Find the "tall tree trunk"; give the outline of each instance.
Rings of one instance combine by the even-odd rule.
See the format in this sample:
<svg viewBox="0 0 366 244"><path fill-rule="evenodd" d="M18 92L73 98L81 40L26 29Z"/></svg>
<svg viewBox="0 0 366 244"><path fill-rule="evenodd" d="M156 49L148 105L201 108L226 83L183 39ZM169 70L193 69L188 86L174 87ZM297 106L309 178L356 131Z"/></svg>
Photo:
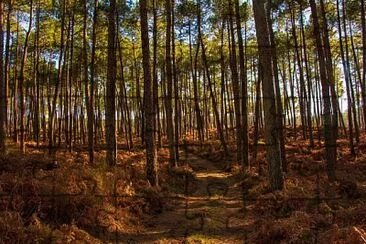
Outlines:
<svg viewBox="0 0 366 244"><path fill-rule="evenodd" d="M167 90L167 94L165 102L166 102L167 122L167 133L169 148L169 158L170 166L173 167L177 166L175 149L174 144L174 134L173 121L172 114L173 116L172 101L172 84L173 82L172 77L171 42L172 20L171 4L171 0L165 0L166 14L166 19L167 23L166 30L166 59L165 64L166 62L166 74Z"/></svg>
<svg viewBox="0 0 366 244"><path fill-rule="evenodd" d="M64 31L66 6L66 2L67 1L63 0L62 3L61 27L61 37L60 50L58 64L59 64L58 71L57 79L51 107L49 118L49 129L48 133L49 141L49 153L52 154L54 153L53 147L54 139L53 134L54 122L54 118L56 111L56 104L59 90L59 86L62 80L62 69L63 71L62 63L64 51Z"/></svg>
<svg viewBox="0 0 366 244"><path fill-rule="evenodd" d="M340 13L339 0L337 0L337 12L338 26L339 40L340 50L343 68L344 75L346 84L347 102L348 107L347 111L348 115L349 138L349 139L351 154L355 155L354 141L353 134L353 120L351 107L352 105L352 101L350 93L350 88L351 90L350 84L349 67L346 61L342 37L342 33L341 22ZM347 35L346 30L347 29L344 29L345 35ZM347 42L344 44L347 45ZM344 15L343 18L345 17Z"/></svg>
<svg viewBox="0 0 366 244"><path fill-rule="evenodd" d="M301 122L303 134L303 140L307 139L306 136L306 123L305 104L307 99L306 94L305 86L304 73L303 67L301 59L301 55L298 44L295 20L295 11L294 7L291 11L292 32L295 46L296 58L297 63L299 71L300 86L299 89L299 99L298 99L300 107L300 112Z"/></svg>
<svg viewBox="0 0 366 244"><path fill-rule="evenodd" d="M8 120L7 116L8 116L9 96L9 91L10 71L10 49L11 29L11 22L12 4L12 0L9 0L8 3L7 23L6 26L6 34L5 55L5 64L4 71L5 77L4 75L5 89L5 105L6 103L5 112L5 122L10 134L11 134L11 127L9 124L10 120Z"/></svg>
<svg viewBox="0 0 366 244"><path fill-rule="evenodd" d="M193 61L192 47L191 32L191 21L189 21L188 32L189 30L189 37L190 57L190 63L193 86L194 106L196 117L197 129L200 141L203 142L204 138L203 129L203 120L201 115L201 111L199 103L198 85L197 78L197 71L198 67L197 66L199 49L200 45L199 46L199 41L196 49L196 53Z"/></svg>
<svg viewBox="0 0 366 244"><path fill-rule="evenodd" d="M227 114L225 110L226 110L226 101L225 92L226 94L225 87L225 66L224 45L224 41L225 23L225 19L222 20L220 38L221 39L220 52L221 80L220 84L221 88L221 93L220 91L221 98L220 105L221 105L220 109L221 121L224 126L225 126L226 136L227 136L228 127L227 122Z"/></svg>
<svg viewBox="0 0 366 244"><path fill-rule="evenodd" d="M16 36L15 53L15 57L14 64L15 62L14 69L14 78L13 97L13 131L14 135L13 139L15 143L18 143L18 103L17 99L19 90L18 85L19 82L18 77L18 70L19 50L19 24L19 19L17 14L17 21Z"/></svg>
<svg viewBox="0 0 366 244"><path fill-rule="evenodd" d="M261 92L261 82L263 82L263 73L261 70L261 65L258 65L258 74L256 86L256 90L255 95L256 93L255 110L254 115L255 115L254 119L254 123L253 142L253 158L255 162L257 158L258 147L259 133L259 121L262 113L260 109Z"/></svg>
<svg viewBox="0 0 366 244"><path fill-rule="evenodd" d="M154 128L155 134L158 138L158 147L161 147L161 141L160 122L159 101L158 86L157 65L157 40L158 30L157 26L158 24L156 5L156 0L153 0L152 4L153 6L153 68L152 66L153 72L153 91L154 103L152 104L155 104L154 108L154 112L157 116L155 117L157 117L154 121Z"/></svg>
<svg viewBox="0 0 366 244"><path fill-rule="evenodd" d="M181 122L181 108L179 98L178 74L176 55L175 40L175 9L174 11L175 5L175 0L172 0L172 23L171 21L172 27L172 56L173 70L174 92L174 108L175 106L174 115L174 122L175 120L174 126L175 152L175 156L177 163L179 160L179 129Z"/></svg>
<svg viewBox="0 0 366 244"><path fill-rule="evenodd" d="M263 73L263 93L267 95L263 96L265 123L265 136L267 153L267 157L269 168L269 181L271 190L281 190L283 187L283 178L280 145L276 125L273 121L276 121L276 101L272 69L272 63L270 43L270 38L268 28L272 27L268 25L268 21L266 17L265 0L257 0L253 2L253 7L256 31L258 46L259 44L259 55L261 70Z"/></svg>
<svg viewBox="0 0 366 244"><path fill-rule="evenodd" d="M198 24L198 40L200 41L202 48L202 57L204 64L205 72L207 76L208 83L208 87L210 90L210 95L212 102L213 109L216 122L217 132L219 136L220 141L224 151L224 156L228 155L228 150L227 146L223 132L222 125L220 120L220 116L218 110L215 92L214 91L212 85L206 54L205 46L203 41L200 23L201 25L201 15L200 0L198 2L198 12L197 16ZM231 167L231 164L226 166Z"/></svg>
<svg viewBox="0 0 366 244"><path fill-rule="evenodd" d="M323 33L322 38L323 36L323 50L324 48L326 66L328 78L331 93L332 113L331 115L332 119L332 124L331 128L333 137L332 139L335 146L336 151L336 142L338 135L338 119L339 107L335 81L331 50L329 37L329 33L326 12L325 7L324 0L320 0L320 7L322 19L322 27L321 29Z"/></svg>
<svg viewBox="0 0 366 244"><path fill-rule="evenodd" d="M95 86L94 82L95 78L95 63L96 37L96 31L98 15L98 0L95 0L94 3L93 25L92 36L92 50L91 54L90 77L90 92L88 101L87 106L87 111L88 119L87 123L88 129L88 147L89 163L92 164L94 163L94 123L94 116L95 118L94 111L94 99L95 93L94 95Z"/></svg>
<svg viewBox="0 0 366 244"><path fill-rule="evenodd" d="M32 26L33 12L33 0L31 0L30 3L29 18L29 22L28 29L26 33L24 45L23 54L20 73L19 81L20 107L20 147L22 152L24 153L25 151L25 138L24 117L25 112L24 95L24 90L23 88L25 76L25 67L27 59L28 45L29 38Z"/></svg>
<svg viewBox="0 0 366 244"><path fill-rule="evenodd" d="M40 53L39 42L40 22L40 1L38 0L37 6L36 21L36 31L35 50L36 54L35 55L35 70L34 68L35 74L34 73L35 77L36 95L35 108L34 124L35 124L34 128L34 132L37 148L39 147L40 131L40 111L39 113L40 107L40 87L39 66L39 59Z"/></svg>
<svg viewBox="0 0 366 244"><path fill-rule="evenodd" d="M89 118L89 110L91 106L90 107L89 87L89 75L88 54L88 48L87 31L88 11L88 0L84 0L83 13L83 69L84 67L83 72L84 72L83 76L84 80L83 79L84 84L85 96L85 100L87 112L88 120ZM90 157L89 150L89 140L88 143L88 150L89 162L90 162L94 155L92 151L92 157Z"/></svg>
<svg viewBox="0 0 366 244"><path fill-rule="evenodd" d="M343 19L343 25L345 36L345 57L348 73L349 78L350 96L351 102L352 100L351 107L351 115L353 112L353 117L354 129L356 137L356 142L359 142L359 127L357 119L356 104L354 93L353 85L352 83L352 79L349 50L348 39L347 29L346 20L346 11L345 0L343 0L342 3L342 8L343 16L342 21ZM353 129L352 132L350 129L350 133L353 133Z"/></svg>
<svg viewBox="0 0 366 244"><path fill-rule="evenodd" d="M277 114L276 118L276 122L278 130L277 132L279 138L280 148L282 167L283 171L287 172L287 163L285 149L284 133L283 120L283 112L281 96L279 80L278 64L277 55L277 50L275 40L275 38L272 26L271 8L269 5L269 9L267 11L267 17L268 27L270 42L272 49L272 62L274 81L275 90L276 104L276 114Z"/></svg>
<svg viewBox="0 0 366 244"><path fill-rule="evenodd" d="M309 132L310 147L314 147L313 129L312 122L311 102L311 81L310 72L307 54L307 47L305 35L304 26L303 9L301 3L300 6L300 22L301 20L300 26L301 24L302 41L304 56L305 68L306 72L307 84L308 92L307 107L308 117L307 115L307 120Z"/></svg>
<svg viewBox="0 0 366 244"><path fill-rule="evenodd" d="M123 94L123 97L122 97L124 105L126 110L127 122L126 128L128 136L129 137L125 139L128 141L128 145L129 149L132 149L133 147L132 132L132 126L130 113L130 109L128 103L126 86L125 81L124 69L124 65L122 53L122 49L119 38L117 41L117 42L119 53L119 54L121 69L121 94Z"/></svg>
<svg viewBox="0 0 366 244"><path fill-rule="evenodd" d="M362 36L362 42L363 62L363 71L361 84L362 100L362 106L364 122L364 129L366 132L366 31L365 8L365 4L364 0L360 0L361 2L361 16Z"/></svg>
<svg viewBox="0 0 366 244"><path fill-rule="evenodd" d="M69 136L68 141L68 146L69 152L72 152L72 150L73 142L72 144L73 128L74 124L73 123L73 114L72 109L73 111L72 100L73 102L72 95L72 90L73 92L72 86L74 79L73 71L74 45L74 34L75 18L75 14L73 11L72 16L71 36L70 53L70 60L69 83L69 107L68 112L69 110L69 116L68 114L69 121L68 126L69 124L68 133L69 131L68 136Z"/></svg>
<svg viewBox="0 0 366 244"><path fill-rule="evenodd" d="M234 98L235 124L236 122L236 142L237 160L241 162L242 154L242 133L241 120L240 97L240 91L238 73L237 67L236 50L235 35L234 30L233 9L232 0L229 0L229 22L231 42L230 63L231 71L232 83ZM240 34L241 36L241 31Z"/></svg>
<svg viewBox="0 0 366 244"><path fill-rule="evenodd" d="M362 104L363 104L363 98L362 96L364 87L363 86L362 81L362 77L360 64L358 58L359 58L355 47L353 33L352 28L351 21L348 22L350 33L350 37L352 50L352 54L354 63L354 68L357 75L357 79L355 78L356 81L358 78L358 82L354 82L356 83L356 96L358 112L358 117L359 125L361 126L362 124L361 113L363 113L363 107L364 106L360 104L360 99L362 100ZM356 135L356 140L357 144L359 141L359 139Z"/></svg>
<svg viewBox="0 0 366 244"><path fill-rule="evenodd" d="M147 178L150 184L150 185L154 186L158 185L158 180L156 160L156 151L155 144L154 127L155 113L153 91L153 85L151 77L150 62L150 53L149 44L148 27L147 4L146 0L140 0L140 7L141 29L142 50L143 54L144 87L145 101L144 105L146 121L145 128L146 157L146 170Z"/></svg>
<svg viewBox="0 0 366 244"><path fill-rule="evenodd" d="M107 75L106 98L106 122L105 120L106 132L107 154L106 159L108 166L115 166L116 164L117 151L116 134L116 123L115 119L116 103L115 101L116 97L116 0L110 0L110 4L108 10L108 64Z"/></svg>
<svg viewBox="0 0 366 244"><path fill-rule="evenodd" d="M336 178L335 170L335 166L337 158L336 144L335 137L333 127L335 121L332 121L332 103L331 98L329 93L330 87L330 80L328 79L326 63L325 58L325 54L323 48L323 42L321 37L321 33L319 24L317 8L315 0L310 0L311 11L312 15L313 23L313 33L316 44L320 71L320 75L322 87L323 103L324 125L324 131L326 152L327 164L327 171L329 180L334 181Z"/></svg>
<svg viewBox="0 0 366 244"><path fill-rule="evenodd" d="M7 105L5 97L6 97L5 90L6 83L5 82L5 78L6 74L4 74L3 57L3 45L4 41L3 24L3 12L4 14L3 7L3 2L1 2L0 5L0 152L4 154L5 154L6 150L6 142L5 144L6 136L6 107Z"/></svg>
<svg viewBox="0 0 366 244"><path fill-rule="evenodd" d="M242 105L241 117L242 115L242 146L241 153L242 151L241 162L242 166L244 165L249 166L248 137L248 115L247 102L248 98L247 83L247 73L246 56L244 52L244 47L242 34L241 29L241 24L240 11L239 0L235 0L235 7L238 39L239 51L240 76L241 85L242 87L241 91ZM246 22L245 24L245 36L246 34Z"/></svg>

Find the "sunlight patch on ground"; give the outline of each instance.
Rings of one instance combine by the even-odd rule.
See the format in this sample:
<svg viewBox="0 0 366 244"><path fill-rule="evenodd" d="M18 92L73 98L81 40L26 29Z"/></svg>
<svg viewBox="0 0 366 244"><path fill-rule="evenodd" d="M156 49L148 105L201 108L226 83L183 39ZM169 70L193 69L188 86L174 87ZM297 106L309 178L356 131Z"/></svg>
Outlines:
<svg viewBox="0 0 366 244"><path fill-rule="evenodd" d="M148 231L144 233L146 234L153 235L165 234L169 233L170 230L156 230L152 231Z"/></svg>
<svg viewBox="0 0 366 244"><path fill-rule="evenodd" d="M188 237L187 242L190 243L194 243L211 244L218 243L219 240L209 237L203 234L196 233Z"/></svg>
<svg viewBox="0 0 366 244"><path fill-rule="evenodd" d="M220 172L200 172L195 174L196 178L218 178L222 179L227 178L232 174Z"/></svg>
<svg viewBox="0 0 366 244"><path fill-rule="evenodd" d="M224 197L220 195L208 196L190 196L178 195L178 197L182 200L187 200L190 202L206 202L210 201L219 200L224 203L227 204L232 204L236 203L241 200L240 196L238 197Z"/></svg>

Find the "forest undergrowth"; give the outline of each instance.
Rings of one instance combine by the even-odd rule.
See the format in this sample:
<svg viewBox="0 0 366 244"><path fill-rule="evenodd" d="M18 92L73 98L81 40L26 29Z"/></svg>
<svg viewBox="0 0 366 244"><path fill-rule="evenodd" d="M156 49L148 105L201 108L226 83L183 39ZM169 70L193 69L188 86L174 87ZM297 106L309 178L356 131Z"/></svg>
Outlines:
<svg viewBox="0 0 366 244"><path fill-rule="evenodd" d="M186 141L187 148L181 147L181 158L179 167L175 169L168 169L168 150L164 148L160 149L158 155L159 187L151 188L145 180L145 158L143 148L137 145L132 151L122 150L118 152L117 166L111 169L104 167L105 151L101 149L96 154L95 165L87 165L87 151L83 148L76 148L72 153L66 150L58 150L54 158L49 157L41 145L40 150L31 144L27 144L27 153L23 155L19 154L15 146L10 147L8 155L0 157L0 243L92 243L115 242L118 237L122 244L134 239L138 243L218 243L238 243L244 238L250 243L267 243L274 241L285 243L365 243L366 233L366 146L364 142L366 135L362 135L356 158L350 155L346 140L338 140L337 182L329 182L326 176L322 145L317 144L311 149L306 141L299 139L287 141L286 148L288 171L285 175L285 187L283 191L268 192L267 172L264 145L259 142L257 160L251 160L251 167L246 167L243 174L236 165L230 173L224 170L227 162L235 163L233 154L223 158L219 141L213 140L200 144L191 140ZM178 212L177 206L186 201L194 201L193 197L204 197L202 172L226 175L221 181L228 185L229 189L236 188L230 195L236 195L240 202L235 211L235 218L230 221L230 232L224 224L214 224L215 207L220 207L220 214L225 215L230 211L224 196L214 204L202 201L198 203L197 211L201 212L203 207L209 214L203 218L202 228L184 233L159 234L162 229L169 228L191 227L175 225L178 220L184 225L188 223L185 215ZM185 195L185 182L188 178L190 185L191 199ZM196 164L188 162L187 153L198 157ZM140 239L144 234L155 232L154 236L150 235ZM231 152L236 151L232 142Z"/></svg>

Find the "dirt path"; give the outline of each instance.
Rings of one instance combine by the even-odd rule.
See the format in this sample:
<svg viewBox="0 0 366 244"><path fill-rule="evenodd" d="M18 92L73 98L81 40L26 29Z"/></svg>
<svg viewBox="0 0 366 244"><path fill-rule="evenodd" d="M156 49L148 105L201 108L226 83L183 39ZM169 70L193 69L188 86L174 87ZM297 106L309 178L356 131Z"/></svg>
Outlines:
<svg viewBox="0 0 366 244"><path fill-rule="evenodd" d="M240 186L235 178L231 173L227 173L220 169L217 164L210 161L191 154L186 154L184 160L194 169L194 179L187 179L185 182L185 194L174 194L178 197L168 201L163 213L152 217L146 221L147 231L132 236L130 235L121 238L131 243L243 243L244 238L244 233L238 229L243 221L238 221L237 215L242 211L241 192Z"/></svg>

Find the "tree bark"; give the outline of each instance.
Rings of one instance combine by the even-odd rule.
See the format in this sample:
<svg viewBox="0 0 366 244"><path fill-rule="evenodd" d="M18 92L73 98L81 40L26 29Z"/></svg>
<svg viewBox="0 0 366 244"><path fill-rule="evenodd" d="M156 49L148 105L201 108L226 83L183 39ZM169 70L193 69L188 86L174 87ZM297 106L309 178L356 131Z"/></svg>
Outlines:
<svg viewBox="0 0 366 244"><path fill-rule="evenodd" d="M10 50L11 30L11 15L13 6L12 4L12 0L9 0L8 3L7 23L6 26L6 34L5 55L5 64L4 71L5 77L4 75L5 89L5 105L6 103L5 112L5 123L7 128L9 132L10 135L11 133L10 119L8 119L8 115L9 97L9 91L10 71Z"/></svg>
<svg viewBox="0 0 366 244"><path fill-rule="evenodd" d="M272 68L272 61L271 54L272 50L270 47L270 38L268 30L272 26L268 26L268 22L266 17L265 0L255 0L253 3L253 7L256 31L257 40L259 47L259 57L262 73L263 71L263 94L266 94L263 98L265 123L265 132L266 150L269 169L269 174L270 190L283 190L283 181L282 166L280 150L280 144L278 136L278 129L273 121L276 121L276 100L274 88Z"/></svg>
<svg viewBox="0 0 366 244"><path fill-rule="evenodd" d="M5 79L6 74L4 74L3 57L3 44L4 40L3 25L3 12L4 14L3 7L3 2L1 2L0 5L0 152L5 155L6 149L6 142L5 144L6 136L6 105L7 105L6 101L5 86L6 86Z"/></svg>
<svg viewBox="0 0 366 244"><path fill-rule="evenodd" d="M61 37L60 50L58 64L59 64L58 71L57 79L51 107L49 118L49 127L48 131L49 143L49 154L53 154L54 152L53 147L54 139L53 134L54 122L54 118L56 111L56 104L59 90L59 86L61 82L62 78L62 64L64 49L64 26L65 12L66 6L65 0L63 0L62 5L61 26Z"/></svg>
<svg viewBox="0 0 366 244"><path fill-rule="evenodd" d="M337 0L337 15L338 23L339 43L341 56L346 86L347 102L348 107L347 111L348 117L349 137L349 143L352 156L353 155L355 155L354 141L353 132L353 120L351 107L352 105L352 99L350 93L350 84L349 67L346 61L343 42L340 13L339 0ZM346 29L344 29L345 33L346 36ZM347 45L347 42L344 44Z"/></svg>
<svg viewBox="0 0 366 244"><path fill-rule="evenodd" d="M219 136L220 141L224 151L224 156L228 155L228 150L227 146L223 132L222 125L220 120L220 116L218 110L217 103L214 90L213 91L209 70L206 54L205 46L203 40L202 36L200 22L201 24L201 15L200 0L198 2L198 12L197 16L198 22L198 39L201 44L202 48L202 58L204 63L205 71L205 72L207 76L208 83L208 87L210 90L210 95L214 112L214 114L216 121L217 132ZM229 164L228 167L232 167Z"/></svg>
<svg viewBox="0 0 366 244"><path fill-rule="evenodd" d="M363 71L361 84L362 94L362 106L364 122L364 129L366 132L366 31L365 8L365 4L364 0L360 0L361 4L361 17L362 37L362 43L363 63Z"/></svg>
<svg viewBox="0 0 366 244"><path fill-rule="evenodd" d="M116 100L116 0L110 0L110 3L108 11L108 64L107 75L106 98L106 119L105 123L106 129L107 156L106 157L107 164L111 167L116 165L117 150L116 135L116 121L115 117L116 105L115 98Z"/></svg>
<svg viewBox="0 0 366 244"><path fill-rule="evenodd" d="M190 57L190 62L191 72L193 84L194 107L194 108L196 116L197 129L199 137L199 139L202 143L204 141L203 124L203 120L201 115L201 111L199 103L198 85L197 76L197 71L198 67L197 66L199 49L200 45L199 44L199 40L198 43L196 53L193 61L192 47L191 32L191 21L189 21L188 31L189 33L189 37Z"/></svg>
<svg viewBox="0 0 366 244"><path fill-rule="evenodd" d="M312 120L311 101L311 81L309 65L308 60L307 51L307 47L305 35L304 26L303 9L301 3L300 6L300 17L301 25L302 41L304 56L305 68L306 72L307 84L308 91L307 108L308 115L307 118L309 133L309 135L310 147L314 147L314 142L313 131Z"/></svg>
<svg viewBox="0 0 366 244"><path fill-rule="evenodd" d="M156 0L152 0L153 10L153 65L152 69L153 75L153 91L154 103L152 104L155 104L154 108L154 112L157 116L155 117L157 117L154 121L154 132L158 139L158 147L161 147L161 142L160 121L159 102L158 85L157 64L157 45L158 26L157 28L158 22L157 24L158 18L157 20Z"/></svg>
<svg viewBox="0 0 366 244"><path fill-rule="evenodd" d="M94 82L95 78L95 58L96 42L97 38L96 34L96 30L98 15L97 17L98 9L98 0L94 0L94 8L92 34L92 50L91 54L90 77L90 90L87 109L87 113L88 119L87 123L88 129L88 147L89 163L92 164L94 163L94 123L94 115L94 99L95 93L94 95L95 86ZM85 81L88 82L88 80ZM86 69L88 68L87 66Z"/></svg>
<svg viewBox="0 0 366 244"><path fill-rule="evenodd" d="M175 157L177 162L179 162L179 135L180 137L179 129L181 122L181 108L179 98L178 74L177 62L176 58L175 37L175 9L174 11L175 5L175 0L172 0L172 23L171 21L172 27L172 60L173 68L174 100L174 135L175 143L174 141L175 151Z"/></svg>
<svg viewBox="0 0 366 244"><path fill-rule="evenodd" d="M284 172L287 172L287 164L285 148L284 132L283 119L283 112L281 96L279 80L278 63L277 55L277 51L274 34L272 26L271 8L270 4L267 11L267 18L270 43L272 50L272 64L274 80L275 91L276 103L276 122L278 130L277 132L279 138L281 158L282 168Z"/></svg>
<svg viewBox="0 0 366 244"><path fill-rule="evenodd" d="M28 29L26 33L24 45L23 54L20 73L19 81L20 109L20 146L22 153L25 153L25 137L24 118L25 111L24 96L24 90L23 88L25 76L25 67L27 59L28 47L28 43L31 30L32 26L33 12L33 0L30 1L29 20Z"/></svg>
<svg viewBox="0 0 366 244"><path fill-rule="evenodd" d="M246 57L244 47L242 34L241 29L241 22L240 11L239 0L235 0L235 7L238 39L239 51L240 76L240 78L242 89L241 88L242 109L241 113L242 119L242 146L241 153L242 151L241 162L242 166L249 166L249 162L248 131L248 111L247 104L248 96L247 85L248 87L247 80L247 72ZM245 36L246 34L246 25L245 27Z"/></svg>
<svg viewBox="0 0 366 244"><path fill-rule="evenodd" d="M312 15L313 23L313 33L316 44L320 71L320 75L322 87L323 103L324 125L324 132L326 152L327 164L327 171L329 180L332 181L336 180L335 165L337 158L336 146L336 142L333 128L335 121L332 121L332 113L331 109L332 103L331 98L329 93L330 87L330 82L328 79L326 63L325 58L325 54L323 48L323 44L320 29L318 17L317 8L315 0L310 0L311 11Z"/></svg>
<svg viewBox="0 0 366 244"><path fill-rule="evenodd" d="M233 7L232 0L229 0L229 22L231 42L230 62L232 83L233 88L234 102L235 119L236 129L236 140L237 160L240 161L242 160L242 133L241 120L240 97L240 91L238 73L237 66L235 37L233 19ZM241 31L240 34L241 36Z"/></svg>
<svg viewBox="0 0 366 244"><path fill-rule="evenodd" d="M151 79L150 60L149 37L148 35L147 6L146 0L140 0L141 33L142 46L143 58L143 65L144 77L145 101L144 105L146 121L145 128L146 157L146 169L147 179L152 186L157 186L158 184L157 166L156 159L156 151L155 144L154 127L155 113L153 91L153 84Z"/></svg>
<svg viewBox="0 0 366 244"><path fill-rule="evenodd" d="M173 91L172 86L173 82L172 71L171 43L172 23L171 0L165 0L166 14L166 19L167 23L166 30L166 61L165 61L167 89L167 95L165 101L167 116L166 115L167 121L167 132L169 151L169 162L171 168L177 166L176 156L174 142L173 114L172 103L172 93Z"/></svg>

